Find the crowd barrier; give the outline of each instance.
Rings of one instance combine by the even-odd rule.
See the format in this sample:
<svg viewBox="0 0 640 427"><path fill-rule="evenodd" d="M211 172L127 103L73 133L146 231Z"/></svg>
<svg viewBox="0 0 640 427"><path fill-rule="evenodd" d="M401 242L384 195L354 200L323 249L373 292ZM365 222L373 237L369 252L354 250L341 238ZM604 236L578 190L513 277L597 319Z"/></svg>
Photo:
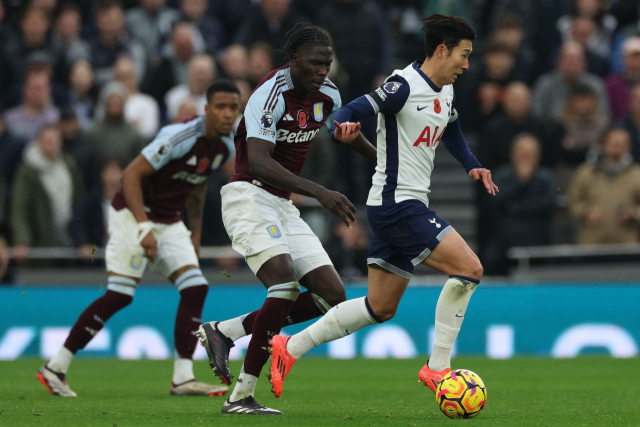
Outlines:
<svg viewBox="0 0 640 427"><path fill-rule="evenodd" d="M574 357L586 354L604 353L616 357L637 357L640 338L640 311L635 308L635 302L640 300L640 284L565 284L515 285L503 284L480 286L476 291L467 310L463 327L453 349L455 354L480 355L500 359L526 355L558 357ZM11 360L22 357L51 357L63 342L70 328L85 307L107 290L102 287L17 287L0 289L0 360ZM177 292L169 286L142 286L137 290L133 303L112 318L85 350L80 352L80 357L116 357L122 359L165 359L173 357L173 325L179 297ZM434 313L440 287L409 287L401 303L396 317L386 323L366 328L335 342L315 348L310 354L335 358L407 358L429 354L433 340ZM211 287L204 311L204 321L221 320L259 309L267 292L257 285L235 286ZM236 343L231 355L232 359L241 359L246 349L249 338L243 338ZM364 296L367 288L362 284L347 287L348 298ZM283 335L295 333L303 328L306 324L284 327ZM206 355L202 347L197 346L195 359L205 359Z"/></svg>

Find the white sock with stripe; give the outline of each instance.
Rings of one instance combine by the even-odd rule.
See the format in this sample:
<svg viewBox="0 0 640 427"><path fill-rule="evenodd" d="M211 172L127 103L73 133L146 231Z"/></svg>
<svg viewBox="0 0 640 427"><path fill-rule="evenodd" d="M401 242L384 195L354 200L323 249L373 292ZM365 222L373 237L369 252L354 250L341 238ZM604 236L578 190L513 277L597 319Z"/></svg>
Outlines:
<svg viewBox="0 0 640 427"><path fill-rule="evenodd" d="M66 374L69 367L75 355L69 350L66 347L62 346L56 354L47 364L48 367L55 372L59 373Z"/></svg>
<svg viewBox="0 0 640 427"><path fill-rule="evenodd" d="M479 282L476 280L459 276L450 276L443 288L439 297L436 308L435 321L435 336L433 349L428 362L429 368L435 371L439 371L451 367L450 358L452 346L460 330L469 301Z"/></svg>
<svg viewBox="0 0 640 427"><path fill-rule="evenodd" d="M243 366L240 373L235 386L231 395L228 400L231 402L236 402L241 399L249 396L253 396L254 394L258 378L256 376L248 374L244 372L244 366Z"/></svg>
<svg viewBox="0 0 640 427"><path fill-rule="evenodd" d="M208 285L207 281L204 277L202 271L198 268L194 268L186 271L177 278L176 279L174 284L179 293L180 292L185 289L190 287L204 285Z"/></svg>

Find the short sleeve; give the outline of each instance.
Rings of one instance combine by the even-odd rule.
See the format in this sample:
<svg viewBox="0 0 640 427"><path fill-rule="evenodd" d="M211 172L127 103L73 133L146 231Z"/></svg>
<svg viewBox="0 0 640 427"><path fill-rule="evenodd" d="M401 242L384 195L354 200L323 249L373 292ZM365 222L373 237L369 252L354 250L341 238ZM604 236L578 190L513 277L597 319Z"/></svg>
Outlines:
<svg viewBox="0 0 640 427"><path fill-rule="evenodd" d="M333 101L333 107L331 112L325 121L325 125L330 129L334 114L334 113L342 107L342 103L339 91L332 83L328 84L324 84L320 91L330 97Z"/></svg>
<svg viewBox="0 0 640 427"><path fill-rule="evenodd" d="M402 77L398 75L392 75L380 86L368 95L365 95L376 111L376 113L380 112L386 114L396 114L400 112L404 106L410 94L410 90L408 82Z"/></svg>
<svg viewBox="0 0 640 427"><path fill-rule="evenodd" d="M182 157L190 150L197 138L198 128L201 119L196 122L192 122L176 124L163 127L154 140L143 149L141 154L151 163L155 170L159 170L171 161Z"/></svg>
<svg viewBox="0 0 640 427"><path fill-rule="evenodd" d="M276 87L275 89L273 84L266 83L261 86L251 95L244 112L245 125L247 130L247 138L257 138L267 140L275 144L276 142L276 125L283 115L285 108L285 102L281 92L282 87Z"/></svg>

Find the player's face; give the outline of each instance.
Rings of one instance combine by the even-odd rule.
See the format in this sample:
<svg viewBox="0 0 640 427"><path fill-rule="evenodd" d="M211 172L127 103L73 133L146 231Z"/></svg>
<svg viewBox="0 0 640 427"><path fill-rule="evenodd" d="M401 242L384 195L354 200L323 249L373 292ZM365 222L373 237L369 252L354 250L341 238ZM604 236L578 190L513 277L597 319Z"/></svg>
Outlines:
<svg viewBox="0 0 640 427"><path fill-rule="evenodd" d="M330 70L333 59L333 55L332 48L328 46L311 46L304 48L298 49L297 53L292 56L291 67L292 78L294 81L294 85L300 85L304 92L309 93L318 93Z"/></svg>
<svg viewBox="0 0 640 427"><path fill-rule="evenodd" d="M462 75L463 71L469 68L469 63L468 58L472 51L472 41L468 40L461 40L459 44L452 50L450 55L446 59L444 63L444 74L445 84L453 84L456 80L458 75Z"/></svg>
<svg viewBox="0 0 640 427"><path fill-rule="evenodd" d="M238 94L229 92L217 92L212 95L208 103L205 107L205 115L206 125L208 132L212 130L220 135L229 135L233 129L233 125L240 111L240 103Z"/></svg>

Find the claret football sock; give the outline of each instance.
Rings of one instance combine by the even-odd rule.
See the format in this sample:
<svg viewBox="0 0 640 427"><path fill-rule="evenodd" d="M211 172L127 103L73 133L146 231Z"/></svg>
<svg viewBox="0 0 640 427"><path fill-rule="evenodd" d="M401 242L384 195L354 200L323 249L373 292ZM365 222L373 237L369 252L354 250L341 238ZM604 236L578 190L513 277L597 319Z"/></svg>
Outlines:
<svg viewBox="0 0 640 427"><path fill-rule="evenodd" d="M273 336L279 334L280 330L294 303L299 295L300 286L298 282L290 282L269 287L267 297L253 322L252 337L247 350L244 363L244 371L249 374L255 377L259 376L262 368L269 358L270 355L268 351L269 341Z"/></svg>
<svg viewBox="0 0 640 427"><path fill-rule="evenodd" d="M180 293L181 297L176 316L174 331L175 348L179 358L192 359L192 357L198 342L198 338L195 334L202 322L201 315L208 291L208 285L200 285L184 288Z"/></svg>
<svg viewBox="0 0 640 427"><path fill-rule="evenodd" d="M380 323L368 304L366 297L362 297L340 303L331 309L319 320L303 331L291 337L287 344L287 349L292 357L297 359L310 350L318 345L338 339L355 332L368 325Z"/></svg>
<svg viewBox="0 0 640 427"><path fill-rule="evenodd" d="M434 346L428 363L430 370L439 371L450 367L450 359L451 349L456 338L460 330L469 301L479 282L473 279L459 276L450 276L443 288L439 297L436 308L435 323L435 333Z"/></svg>

